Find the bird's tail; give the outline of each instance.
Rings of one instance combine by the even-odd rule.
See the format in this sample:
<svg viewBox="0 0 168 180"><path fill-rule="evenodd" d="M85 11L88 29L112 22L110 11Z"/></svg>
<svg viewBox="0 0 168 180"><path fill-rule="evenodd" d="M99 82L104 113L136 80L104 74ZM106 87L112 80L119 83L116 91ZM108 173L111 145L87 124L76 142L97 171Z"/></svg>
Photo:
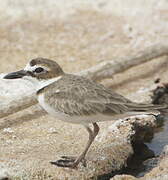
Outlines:
<svg viewBox="0 0 168 180"><path fill-rule="evenodd" d="M149 104L137 103L128 103L127 106L128 107L130 111L139 111L137 112L141 111L145 112L144 111L146 112L147 111L157 110L160 110L168 108L168 106L164 104L162 105Z"/></svg>

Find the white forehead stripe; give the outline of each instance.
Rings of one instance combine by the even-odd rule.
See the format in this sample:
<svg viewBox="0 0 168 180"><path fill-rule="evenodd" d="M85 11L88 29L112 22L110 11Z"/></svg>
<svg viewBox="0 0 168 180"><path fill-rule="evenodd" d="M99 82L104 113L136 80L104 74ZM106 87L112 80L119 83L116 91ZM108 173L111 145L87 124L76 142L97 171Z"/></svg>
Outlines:
<svg viewBox="0 0 168 180"><path fill-rule="evenodd" d="M30 66L30 63L28 63L24 69L25 71L29 71L33 72L36 68L41 67L48 71L49 71L49 68L45 67L47 66L38 65Z"/></svg>

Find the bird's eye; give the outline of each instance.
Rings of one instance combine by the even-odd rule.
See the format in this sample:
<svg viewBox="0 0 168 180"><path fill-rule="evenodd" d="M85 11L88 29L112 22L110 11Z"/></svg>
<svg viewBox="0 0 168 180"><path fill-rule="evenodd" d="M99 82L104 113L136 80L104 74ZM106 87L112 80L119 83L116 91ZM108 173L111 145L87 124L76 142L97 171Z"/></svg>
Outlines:
<svg viewBox="0 0 168 180"><path fill-rule="evenodd" d="M39 68L36 68L34 72L39 73L43 72L45 70L41 67L37 67Z"/></svg>

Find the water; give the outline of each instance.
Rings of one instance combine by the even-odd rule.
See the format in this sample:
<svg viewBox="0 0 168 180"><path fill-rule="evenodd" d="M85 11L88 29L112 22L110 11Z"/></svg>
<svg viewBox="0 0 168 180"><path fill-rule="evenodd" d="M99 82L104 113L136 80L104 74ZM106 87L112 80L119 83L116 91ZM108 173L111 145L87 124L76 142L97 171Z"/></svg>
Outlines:
<svg viewBox="0 0 168 180"><path fill-rule="evenodd" d="M168 116L166 117L164 117L164 125L161 127L157 129L151 142L150 143L146 143L146 145L147 145L149 149L153 150L155 154L155 156L160 155L160 154L162 151L165 145L168 145Z"/></svg>

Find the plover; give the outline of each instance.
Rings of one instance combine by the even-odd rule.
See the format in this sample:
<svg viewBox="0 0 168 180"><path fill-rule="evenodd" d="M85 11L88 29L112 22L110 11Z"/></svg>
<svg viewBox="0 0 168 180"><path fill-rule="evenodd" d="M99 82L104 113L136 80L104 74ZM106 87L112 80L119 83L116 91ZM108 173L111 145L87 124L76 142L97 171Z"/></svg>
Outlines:
<svg viewBox="0 0 168 180"><path fill-rule="evenodd" d="M56 165L60 167L66 167L75 168L80 162L84 160L86 154L90 146L99 132L99 127L97 122L102 121L110 121L125 117L141 114L151 114L150 110L159 109L164 107L160 105L146 104L140 104L133 102L126 98L105 87L102 85L80 76L65 73L59 65L55 61L43 58L37 58L30 61L23 70L15 72L9 74L4 77L6 79L11 79L22 78L32 82L36 88L36 92L38 101L41 106L51 115L57 118L66 122L81 124L85 127L89 134L89 138L86 146L84 150L77 158L65 156L62 156L61 159L51 163ZM89 127L92 123L93 128Z"/></svg>

